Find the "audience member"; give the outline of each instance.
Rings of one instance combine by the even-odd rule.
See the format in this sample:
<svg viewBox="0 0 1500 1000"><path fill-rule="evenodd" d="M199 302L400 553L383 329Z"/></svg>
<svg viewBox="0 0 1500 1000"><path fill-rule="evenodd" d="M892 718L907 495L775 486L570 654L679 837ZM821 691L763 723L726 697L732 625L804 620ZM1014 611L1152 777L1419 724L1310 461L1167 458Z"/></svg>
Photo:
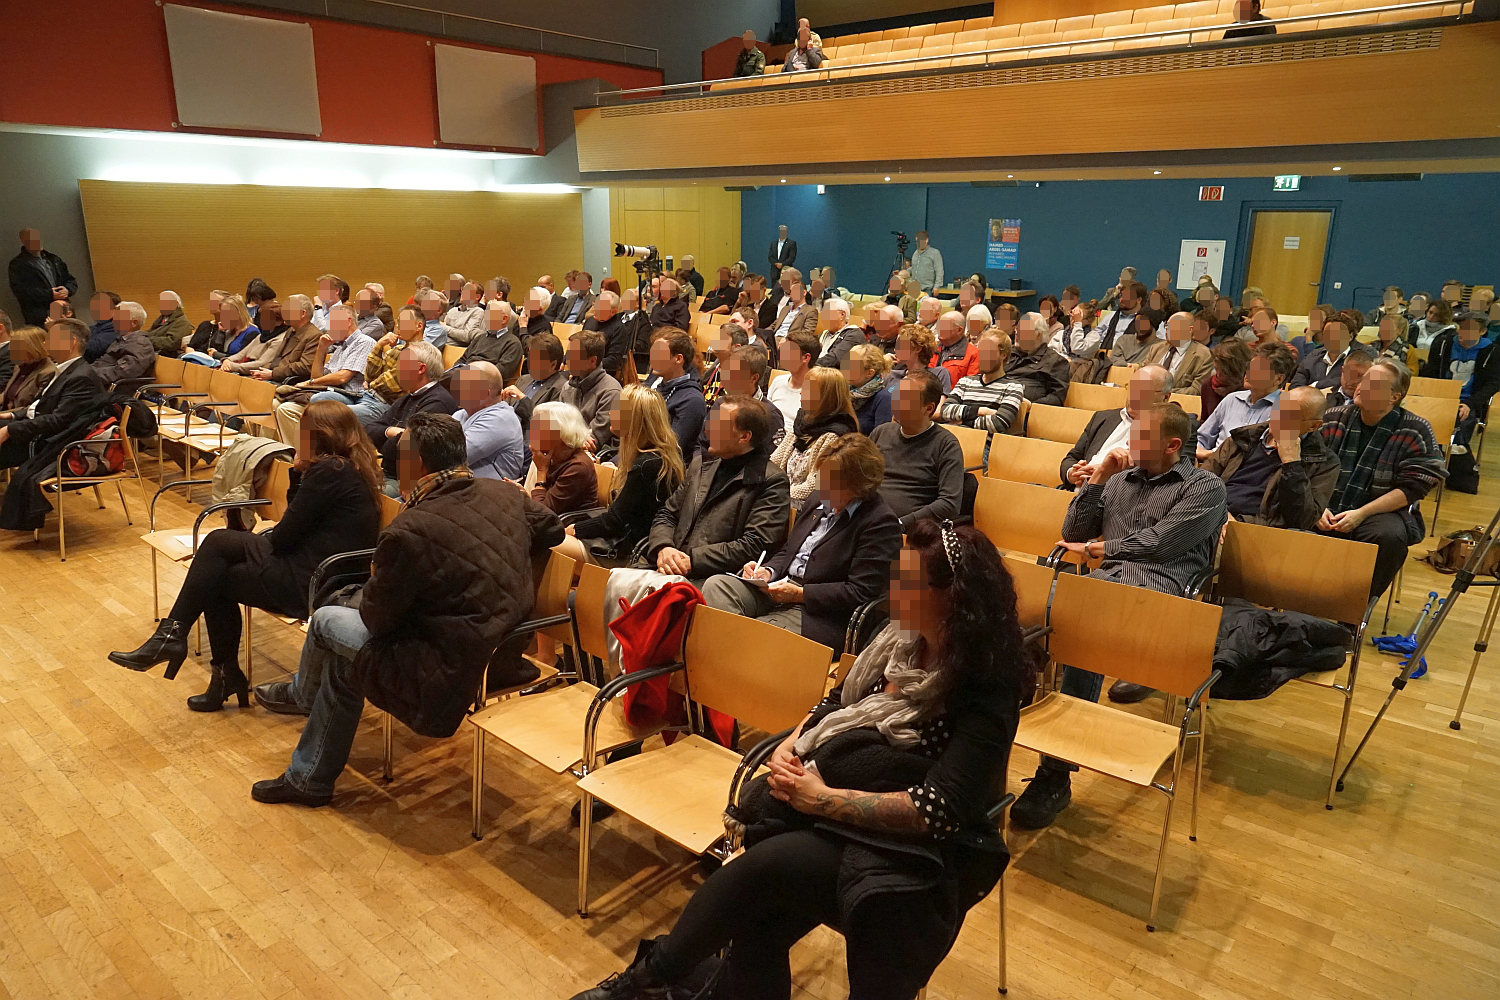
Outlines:
<svg viewBox="0 0 1500 1000"><path fill-rule="evenodd" d="M1281 391L1295 372L1297 366L1296 353L1282 341L1272 340L1255 347L1246 372L1244 389L1226 395L1203 422L1198 433L1198 459L1203 460L1217 448L1234 428L1248 424L1266 422L1275 407Z"/></svg>
<svg viewBox="0 0 1500 1000"><path fill-rule="evenodd" d="M221 290L214 290L209 294L208 305L209 318L199 323L195 328L184 349L206 354L217 345L220 349L228 343L222 339L219 315L223 300L229 297L231 293Z"/></svg>
<svg viewBox="0 0 1500 1000"><path fill-rule="evenodd" d="M617 406L621 385L601 366L606 350L606 339L597 331L581 331L571 336L568 343L569 377L561 392L560 401L577 409L588 429L593 448L598 452L613 451L615 440L611 427L611 412Z"/></svg>
<svg viewBox="0 0 1500 1000"><path fill-rule="evenodd" d="M243 605L294 618L306 618L309 584L315 570L330 555L374 546L380 527L379 486L381 478L377 455L349 408L336 402L312 403L303 416L287 493L287 508L270 532L215 530L203 536L173 607L147 641L134 651L109 653L111 662L142 672L166 661L165 679L173 679L188 654L187 634L201 615L208 634L211 651L209 688L186 700L190 710L216 713L232 695L242 708L249 705L249 683L238 663ZM294 683L258 685L257 699L274 711L307 715L321 677L299 675Z"/></svg>
<svg viewBox="0 0 1500 1000"><path fill-rule="evenodd" d="M970 308L966 314L966 334L971 342L977 343L979 336L993 325L993 317L989 309L981 304Z"/></svg>
<svg viewBox="0 0 1500 1000"><path fill-rule="evenodd" d="M766 62L764 53L758 48L754 31L746 30L742 36L742 48L737 57L735 66L732 76L737 78L744 77L761 76L765 73Z"/></svg>
<svg viewBox="0 0 1500 1000"><path fill-rule="evenodd" d="M1279 316L1269 305L1254 305L1249 314L1247 324L1241 327L1237 335L1239 339L1247 343L1253 350L1264 344L1281 340L1279 329Z"/></svg>
<svg viewBox="0 0 1500 1000"><path fill-rule="evenodd" d="M597 297L592 287L594 278L588 271L577 271L571 288L572 292L558 311L559 321L570 324L581 324L587 319L594 307Z"/></svg>
<svg viewBox="0 0 1500 1000"><path fill-rule="evenodd" d="M534 604L532 569L563 536L557 517L508 484L475 478L463 464L467 447L460 427L450 416L415 414L401 450L402 484L407 499L401 514L380 535L358 608L327 606L312 613L299 672L322 676L307 724L284 775L254 784L251 794L257 801L322 806L331 801L334 785L348 758L366 697L423 736L446 737L456 732L488 666L491 686L508 686L524 674L517 662L494 662L493 656L508 632L526 618Z"/></svg>
<svg viewBox="0 0 1500 1000"><path fill-rule="evenodd" d="M1291 387L1310 386L1321 389L1330 388L1340 383L1343 365L1354 342L1353 335L1356 331L1349 330L1346 319L1340 314L1334 314L1323 322L1319 331L1319 346L1311 347L1305 353L1291 382Z"/></svg>
<svg viewBox="0 0 1500 1000"><path fill-rule="evenodd" d="M248 281L243 300L253 322L258 326L260 309L262 303L277 299L276 292L261 277L253 277ZM383 288L380 295L383 301Z"/></svg>
<svg viewBox="0 0 1500 1000"><path fill-rule="evenodd" d="M1478 467L1468 448L1478 424L1486 421L1490 399L1500 390L1500 352L1494 349L1499 331L1489 328L1483 315L1470 312L1461 319L1456 331L1446 332L1433 341L1428 360L1423 365L1421 373L1424 377L1457 380L1461 385L1457 424L1453 435L1447 488L1467 493L1476 493L1478 489Z"/></svg>
<svg viewBox="0 0 1500 1000"><path fill-rule="evenodd" d="M655 515L644 554L648 563L660 572L702 581L715 574L735 572L763 552L777 552L786 538L790 512L788 480L782 470L768 459L770 426L766 403L743 397L725 396L710 426L709 456L693 456L682 483Z"/></svg>
<svg viewBox="0 0 1500 1000"><path fill-rule="evenodd" d="M979 354L978 372L960 380L943 402L939 414L943 422L972 427L994 433L1006 433L1023 407L1025 385L1008 376L1004 369L1012 350L1010 338L995 327L982 334L976 346Z"/></svg>
<svg viewBox="0 0 1500 1000"><path fill-rule="evenodd" d="M371 348L367 356L361 384L357 390L350 391L348 384L319 392L312 396L311 402L329 401L342 402L351 407L362 424L366 424L380 417L403 393L399 372L402 351L408 344L423 341L425 334L425 320L418 306L402 306L395 331L383 335Z"/></svg>
<svg viewBox="0 0 1500 1000"><path fill-rule="evenodd" d="M782 71L789 72L815 70L821 67L824 57L821 49L812 45L809 31L805 27L798 30L797 43L787 52Z"/></svg>
<svg viewBox="0 0 1500 1000"><path fill-rule="evenodd" d="M412 417L420 413L437 413L450 417L458 408L457 403L442 384L433 380L444 372L440 352L430 344L420 340L410 343L402 349L398 365L398 378L402 392L380 416L364 423L365 430L381 456L385 479L385 493L393 498L398 496L400 449L399 440Z"/></svg>
<svg viewBox="0 0 1500 1000"><path fill-rule="evenodd" d="M92 363L94 369L106 383L111 384L150 375L156 356L150 340L144 332L147 316L145 309L138 303L124 301L114 311L114 322L119 336L111 343L102 356Z"/></svg>
<svg viewBox="0 0 1500 1000"><path fill-rule="evenodd" d="M1186 593L1212 565L1215 544L1226 517L1225 484L1213 473L1192 467L1190 418L1178 405L1158 402L1139 415L1128 447L1110 450L1075 495L1062 527L1063 546L1079 556L1104 560L1090 577L1180 596ZM1050 824L1071 799L1070 772L1077 767L1044 755L1034 777L1011 810L1012 824L1022 829L1039 829ZM1090 702L1097 701L1103 681L1099 674L1064 665L1060 691ZM1120 680L1110 689L1111 700L1129 703L1143 700L1151 691Z"/></svg>
<svg viewBox="0 0 1500 1000"><path fill-rule="evenodd" d="M1060 302L1056 296L1048 294L1041 297L1038 302L1037 312L1043 317L1050 338L1054 338L1066 331L1069 325L1068 318L1061 310Z"/></svg>
<svg viewBox="0 0 1500 1000"><path fill-rule="evenodd" d="M785 435L771 455L771 461L785 471L790 484L791 505L798 507L817 490L817 470L822 455L841 435L858 432L858 424L853 409L847 381L839 370L819 367L809 371L803 384L801 408L793 424L791 433Z"/></svg>
<svg viewBox="0 0 1500 1000"><path fill-rule="evenodd" d="M1325 322L1334 316L1335 312L1331 306L1315 305L1308 310L1306 332L1293 338L1288 342L1298 353L1300 361L1306 361L1309 355L1317 348L1323 346L1322 329Z"/></svg>
<svg viewBox="0 0 1500 1000"><path fill-rule="evenodd" d="M66 300L55 300L48 308L48 318L45 325L49 327L62 319L74 319L76 315L70 303Z"/></svg>
<svg viewBox="0 0 1500 1000"><path fill-rule="evenodd" d="M514 408L502 398L504 379L496 366L486 361L479 361L455 372L451 383L459 408L453 415L463 429L467 452L466 465L477 478L521 481L527 473L526 438Z"/></svg>
<svg viewBox="0 0 1500 1000"><path fill-rule="evenodd" d="M255 324L243 299L236 294L226 294L218 304L217 326L211 331L203 346L198 346L196 334L190 345L191 349L183 355L184 361L209 367L218 367L226 360L243 350L245 345L259 336L260 330Z"/></svg>
<svg viewBox="0 0 1500 1000"><path fill-rule="evenodd" d="M382 297L368 285L354 293L355 313L357 320L356 328L360 333L374 341L385 335L386 331L377 313Z"/></svg>
<svg viewBox="0 0 1500 1000"><path fill-rule="evenodd" d="M851 348L857 344L868 342L861 328L850 323L851 307L843 298L834 297L825 302L822 308L822 321L827 330L819 336L820 355L816 364L821 367L837 369L842 367Z"/></svg>
<svg viewBox="0 0 1500 1000"><path fill-rule="evenodd" d="M955 311L947 311L940 316L934 331L939 347L938 352L930 363L930 367L947 369L952 386L962 379L977 372L979 362L977 346L969 341L965 333L965 319L962 313Z"/></svg>
<svg viewBox="0 0 1500 1000"><path fill-rule="evenodd" d="M1210 350L1194 337L1195 316L1186 312L1176 312L1166 322L1166 340L1167 348L1160 360L1160 364L1173 374L1173 391L1191 395L1198 395L1203 380L1211 374L1213 367Z"/></svg>
<svg viewBox="0 0 1500 1000"><path fill-rule="evenodd" d="M566 350L555 335L549 332L536 336L528 346L529 374L521 377L516 384L506 387L502 394L515 408L523 428L527 427L534 407L550 401L561 401L563 389L567 386L568 373L564 369Z"/></svg>
<svg viewBox="0 0 1500 1000"><path fill-rule="evenodd" d="M22 327L9 336L2 331L8 330L9 318L0 312L0 336L8 336L6 342L0 345L0 351L6 352L8 373L0 390L0 422L12 421L23 417L33 402L39 399L57 375L58 368L48 354L46 332L36 327Z"/></svg>
<svg viewBox="0 0 1500 1000"><path fill-rule="evenodd" d="M902 549L899 523L879 493L885 465L879 449L862 434L845 434L822 452L816 471L817 491L801 506L787 542L768 563L747 562L739 573L712 576L701 588L708 606L773 623L836 650L841 648L850 617L863 604L887 597L891 565Z"/></svg>
<svg viewBox="0 0 1500 1000"><path fill-rule="evenodd" d="M486 312L481 299L483 289L477 282L465 282L458 293L457 304L451 306L441 320L447 331L449 343L467 348L487 331Z"/></svg>
<svg viewBox="0 0 1500 1000"><path fill-rule="evenodd" d="M1372 346L1356 342L1349 348L1341 370L1340 384L1327 391L1326 406L1330 407L1352 403L1356 390L1378 355Z"/></svg>
<svg viewBox="0 0 1500 1000"><path fill-rule="evenodd" d="M347 305L352 291L347 282L333 274L323 274L318 280L318 292L317 301L310 320L322 333L329 330L331 309L341 304ZM211 297L211 315L216 316L218 311L213 306ZM227 292L216 292L219 296L227 295ZM200 324L199 332L203 331Z"/></svg>
<svg viewBox="0 0 1500 1000"><path fill-rule="evenodd" d="M1124 296L1126 289L1133 285L1139 285L1139 289L1136 295L1136 305L1128 310L1132 312L1138 308L1145 296L1146 290L1144 285L1136 281L1138 270L1132 266L1125 266L1121 270L1117 284L1108 290L1098 301L1098 309L1103 310L1109 310L1114 308Z"/></svg>
<svg viewBox="0 0 1500 1000"><path fill-rule="evenodd" d="M553 300L552 292L540 284L531 288L526 296L523 314L519 317L517 333L524 350L532 337L551 332L552 324L546 313Z"/></svg>
<svg viewBox="0 0 1500 1000"><path fill-rule="evenodd" d="M791 281L788 294L779 305L778 315L773 322L772 330L778 342L793 332L806 332L816 337L819 317L818 308L807 301L804 287L799 277Z"/></svg>
<svg viewBox="0 0 1500 1000"><path fill-rule="evenodd" d="M1339 458L1326 448L1321 432L1325 402L1323 393L1309 385L1283 391L1268 423L1248 425L1235 429L1219 448L1202 463L1202 467L1225 482L1228 514L1239 520L1275 527L1313 531L1334 492L1340 470Z"/></svg>
<svg viewBox="0 0 1500 1000"><path fill-rule="evenodd" d="M560 293L555 291L550 274L544 277L548 280L544 286L539 278L538 286L544 287L550 293L550 300L545 310L545 314L549 321L561 323L563 311L568 301L576 292L578 271L572 268L564 274L564 290Z"/></svg>
<svg viewBox="0 0 1500 1000"><path fill-rule="evenodd" d="M602 289L593 304L591 316L582 324L584 331L598 334L605 342L605 351L599 366L612 378L621 383L635 378L635 369L631 353L633 331L627 327L619 310L621 298L619 294L611 290Z"/></svg>
<svg viewBox="0 0 1500 1000"><path fill-rule="evenodd" d="M590 439L589 427L575 406L565 402L551 402L534 408L529 427L530 450L537 472L536 484L531 491L531 498L559 515L599 507L597 475L592 458L587 449Z"/></svg>
<svg viewBox="0 0 1500 1000"><path fill-rule="evenodd" d="M1092 376L1103 333L1095 327L1097 312L1091 303L1079 302L1074 304L1067 316L1069 322L1065 328L1054 333L1049 341L1049 348L1068 361L1070 369L1070 381L1088 381Z"/></svg>
<svg viewBox="0 0 1500 1000"><path fill-rule="evenodd" d="M12 322L8 315L0 309L0 385L8 382L13 372L13 365L10 353L10 342L12 330ZM40 352L41 356L45 357L45 339Z"/></svg>
<svg viewBox="0 0 1500 1000"><path fill-rule="evenodd" d="M1021 317L1016 327L1014 346L1007 363L1006 378L1023 384L1026 399L1032 402L1053 405L1063 405L1067 394L1070 372L1068 361L1049 349L1046 325L1038 313L1030 312Z"/></svg>
<svg viewBox="0 0 1500 1000"><path fill-rule="evenodd" d="M1340 474L1333 496L1315 526L1321 532L1376 544L1378 549L1370 596L1378 596L1391 584L1405 559L1409 545L1421 540L1427 534L1416 505L1448 475L1444 459L1427 421L1399 406L1410 388L1410 373L1399 361L1380 357L1370 366L1355 392L1354 403L1328 408L1321 431L1325 444L1339 457Z"/></svg>
<svg viewBox="0 0 1500 1000"><path fill-rule="evenodd" d="M851 399L861 433L868 435L878 426L891 420L891 399L884 380L892 367L888 356L872 343L852 347L843 372L850 387Z"/></svg>
<svg viewBox="0 0 1500 1000"><path fill-rule="evenodd" d="M482 314L484 328L470 339L456 366L468 366L481 361L491 363L504 375L514 379L521 370L524 354L520 338L513 330L513 314L510 302L497 298L472 311Z"/></svg>
<svg viewBox="0 0 1500 1000"><path fill-rule="evenodd" d="M1167 343L1157 335L1158 324L1153 311L1141 310L1131 320L1129 335L1118 336L1108 354L1110 366L1155 363L1166 353Z"/></svg>
<svg viewBox="0 0 1500 1000"><path fill-rule="evenodd" d="M1436 339L1441 335L1455 330L1453 308L1448 302L1439 299L1427 305L1423 317L1412 324L1413 345L1420 350L1429 350Z"/></svg>
<svg viewBox="0 0 1500 1000"><path fill-rule="evenodd" d="M577 561L610 566L624 565L650 530L656 514L684 481L684 473L679 446L670 425L665 405L660 395L638 383L625 386L611 415L611 430L620 442L607 510L595 516L566 525L567 537L557 550Z"/></svg>
<svg viewBox="0 0 1500 1000"><path fill-rule="evenodd" d="M1378 321L1376 343L1373 345L1381 355L1395 358L1405 364L1408 347L1406 340L1409 324L1404 316L1392 313L1381 316Z"/></svg>
<svg viewBox="0 0 1500 1000"><path fill-rule="evenodd" d="M175 291L165 290L159 294L159 313L146 332L158 356L173 358L181 355L193 331L191 323L186 319L180 297Z"/></svg>
<svg viewBox="0 0 1500 1000"><path fill-rule="evenodd" d="M877 426L869 436L883 454L886 469L880 493L899 519L903 531L909 531L913 524L924 519L939 521L958 517L962 506L965 474L962 448L955 436L932 420L943 396L936 376L931 370L916 370L903 375L892 401L893 421Z"/></svg>
<svg viewBox="0 0 1500 1000"><path fill-rule="evenodd" d="M1201 418L1206 420L1225 396L1244 387L1246 371L1252 354L1246 345L1234 338L1227 338L1209 350L1215 371L1200 384Z"/></svg>
<svg viewBox="0 0 1500 1000"><path fill-rule="evenodd" d="M42 327L48 317L50 304L55 301L66 301L77 292L78 283L61 257L43 248L41 232L37 229L29 227L19 231L21 249L9 263L8 272L10 288L21 308L23 319L28 325Z"/></svg>
<svg viewBox="0 0 1500 1000"><path fill-rule="evenodd" d="M1071 489L1079 487L1087 481L1109 453L1117 449L1128 447L1139 416L1157 404L1169 401L1173 383L1169 372L1162 365L1146 365L1134 372L1128 384L1126 406L1119 410L1101 410L1094 413L1077 441L1064 458L1060 467L1060 480Z"/></svg>
<svg viewBox="0 0 1500 1000"><path fill-rule="evenodd" d="M312 364L318 351L321 332L311 320L314 305L306 295L294 294L289 296L282 310L288 330L276 352L269 360L269 366L247 372L253 378L280 383L301 381L310 377Z"/></svg>
<svg viewBox="0 0 1500 1000"><path fill-rule="evenodd" d="M685 462L690 461L706 414L706 403L701 384L688 367L694 361L696 353L692 338L680 330L669 326L654 331L651 349L651 367L658 380L652 387L661 393L666 402L671 424L678 439Z"/></svg>
<svg viewBox="0 0 1500 1000"><path fill-rule="evenodd" d="M917 324L906 324L897 334L895 350L890 356L893 360L892 370L886 377L889 392L894 396L899 381L908 371L930 370L938 378L941 391L945 394L952 389L952 374L949 368L931 365L939 350L939 343L933 332L925 326Z"/></svg>
<svg viewBox="0 0 1500 1000"><path fill-rule="evenodd" d="M447 344L449 333L441 318L446 309L446 302L442 294L434 290L425 290L417 294L417 304L424 321L423 340L440 351Z"/></svg>
<svg viewBox="0 0 1500 1000"><path fill-rule="evenodd" d="M1113 302L1114 307L1100 315L1096 327L1099 337L1099 353L1109 355L1119 339L1134 339L1135 321L1142 308L1146 294L1145 286L1132 278L1127 279L1122 271L1118 294ZM1100 302L1100 309L1106 308L1106 302Z"/></svg>
<svg viewBox="0 0 1500 1000"><path fill-rule="evenodd" d="M45 337L47 354L56 367L56 375L41 394L25 410L11 411L11 418L0 424L0 469L15 469L30 457L33 443L45 441L73 426L82 417L99 408L108 385L94 368L81 359L89 338L89 328L79 320L69 318L57 321L47 328Z"/></svg>
<svg viewBox="0 0 1500 1000"><path fill-rule="evenodd" d="M244 341L238 351L226 356L220 365L222 370L229 373L247 375L254 371L271 367L290 329L289 325L284 319L281 305L277 299L261 301L258 312L258 329Z"/></svg>
<svg viewBox="0 0 1500 1000"><path fill-rule="evenodd" d="M798 25L799 31L803 28L807 28L809 32L809 43L820 50L824 47L820 36L816 31L811 31L809 18L803 17L798 19Z"/></svg>
<svg viewBox="0 0 1500 1000"><path fill-rule="evenodd" d="M699 311L705 314L727 315L737 304L740 290L731 278L731 268L721 266L718 270L718 284L703 297Z"/></svg>
<svg viewBox="0 0 1500 1000"><path fill-rule="evenodd" d="M734 348L740 346L748 346L750 339L749 332L741 322L729 322L713 329L710 337L709 356L711 360L701 373L700 378L706 401L712 403L723 391L723 376L727 374L727 362Z"/></svg>
<svg viewBox="0 0 1500 1000"><path fill-rule="evenodd" d="M685 332L690 329L691 317L688 303L678 297L679 285L675 278L663 277L659 284L658 297L651 310L650 321L653 328L675 327Z"/></svg>
<svg viewBox="0 0 1500 1000"><path fill-rule="evenodd" d="M789 426L794 422L801 407L801 393L807 373L820 353L819 337L809 330L787 335L778 342L778 353L780 362L785 371L771 379L766 394L766 401L778 410L783 419L783 426Z"/></svg>

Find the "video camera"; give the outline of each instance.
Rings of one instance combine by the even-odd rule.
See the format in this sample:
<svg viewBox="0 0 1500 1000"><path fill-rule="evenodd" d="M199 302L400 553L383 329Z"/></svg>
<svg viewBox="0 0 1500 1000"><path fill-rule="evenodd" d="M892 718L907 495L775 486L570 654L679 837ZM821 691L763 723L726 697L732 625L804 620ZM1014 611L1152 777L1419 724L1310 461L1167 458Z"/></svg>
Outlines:
<svg viewBox="0 0 1500 1000"><path fill-rule="evenodd" d="M615 256L635 258L633 265L637 272L644 276L663 273L663 265L658 248L654 245L639 246L617 243L614 247Z"/></svg>
<svg viewBox="0 0 1500 1000"><path fill-rule="evenodd" d="M904 256L910 244L907 234L901 231L890 231L897 239L898 253Z"/></svg>

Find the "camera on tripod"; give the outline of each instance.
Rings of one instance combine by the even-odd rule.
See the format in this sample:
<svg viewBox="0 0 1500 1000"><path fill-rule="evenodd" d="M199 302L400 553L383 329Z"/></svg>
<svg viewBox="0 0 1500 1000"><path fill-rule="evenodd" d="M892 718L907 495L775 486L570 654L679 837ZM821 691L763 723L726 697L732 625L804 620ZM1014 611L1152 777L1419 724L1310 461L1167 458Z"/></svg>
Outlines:
<svg viewBox="0 0 1500 1000"><path fill-rule="evenodd" d="M637 272L643 275L663 273L663 266L658 248L654 245L639 246L624 244L615 244L614 250L615 256L635 258L633 265Z"/></svg>
<svg viewBox="0 0 1500 1000"><path fill-rule="evenodd" d="M899 254L904 257L910 245L910 241L907 235L901 231L891 231L892 235L896 236L896 240Z"/></svg>

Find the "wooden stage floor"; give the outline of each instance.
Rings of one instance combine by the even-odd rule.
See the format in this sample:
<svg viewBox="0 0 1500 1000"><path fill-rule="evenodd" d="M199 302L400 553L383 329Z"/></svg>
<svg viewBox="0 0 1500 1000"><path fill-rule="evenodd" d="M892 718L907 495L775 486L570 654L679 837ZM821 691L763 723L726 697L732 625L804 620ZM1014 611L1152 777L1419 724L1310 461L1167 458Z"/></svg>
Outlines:
<svg viewBox="0 0 1500 1000"><path fill-rule="evenodd" d="M0 997L26 998L518 998L563 998L623 966L639 937L667 931L701 876L683 852L620 816L596 826L592 918L575 915L576 834L569 825L572 785L490 743L487 838L470 839L470 739L422 740L398 726L396 780L380 782L378 715L368 711L332 806L316 810L253 803L249 784L282 772L303 722L256 708L197 716L182 701L203 688L207 661L190 660L175 684L110 665L107 650L135 647L153 628L140 493L128 494L137 525L126 528L115 497L100 511L88 495L69 496L69 562L57 561L55 517L38 544L19 532L0 539ZM1009 887L1010 997L1134 1000L1407 997L1452 1000L1500 996L1500 685L1493 653L1481 665L1461 733L1448 729L1487 596L1463 601L1436 644L1431 673L1401 695L1330 813L1322 805L1339 704L1328 692L1294 684L1265 702L1213 704L1198 843L1187 841L1186 799L1175 818L1157 934L1144 930L1163 800L1087 774L1076 781L1073 804L1052 830L1013 837ZM996 896L971 911L956 948L931 981L933 999L995 996ZM819 929L793 951L799 998L844 996L842 939ZM1447 496L1441 529L1486 523L1500 499L1500 448L1492 449L1482 497ZM257 678L295 668L301 633L258 615ZM1387 693L1395 663L1367 648L1351 731L1352 744ZM1446 592L1449 579L1412 560L1391 628L1407 628L1429 589ZM189 508L175 498L161 503L165 524L191 523ZM1034 754L1016 751L1011 790L1036 766ZM163 570L164 610L182 573Z"/></svg>

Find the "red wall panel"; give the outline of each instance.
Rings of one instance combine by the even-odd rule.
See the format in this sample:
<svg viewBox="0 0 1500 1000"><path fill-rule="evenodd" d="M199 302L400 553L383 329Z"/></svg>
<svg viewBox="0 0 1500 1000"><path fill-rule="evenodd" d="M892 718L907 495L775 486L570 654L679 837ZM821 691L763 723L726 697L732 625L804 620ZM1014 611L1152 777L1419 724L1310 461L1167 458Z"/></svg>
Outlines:
<svg viewBox="0 0 1500 1000"><path fill-rule="evenodd" d="M47 0L47 17L39 17L28 3L0 3L0 38L6 39L8 62L5 85L0 88L0 120L16 123L174 132L175 104L163 15L155 0ZM392 30L210 3L194 3L204 8L312 24L324 141L433 148L438 137L435 75L431 43L466 44ZM517 52L535 59L538 86L595 76L626 89L662 83L661 71L544 54ZM76 26L62 47L54 31L57 23ZM491 51L516 51L473 45Z"/></svg>

